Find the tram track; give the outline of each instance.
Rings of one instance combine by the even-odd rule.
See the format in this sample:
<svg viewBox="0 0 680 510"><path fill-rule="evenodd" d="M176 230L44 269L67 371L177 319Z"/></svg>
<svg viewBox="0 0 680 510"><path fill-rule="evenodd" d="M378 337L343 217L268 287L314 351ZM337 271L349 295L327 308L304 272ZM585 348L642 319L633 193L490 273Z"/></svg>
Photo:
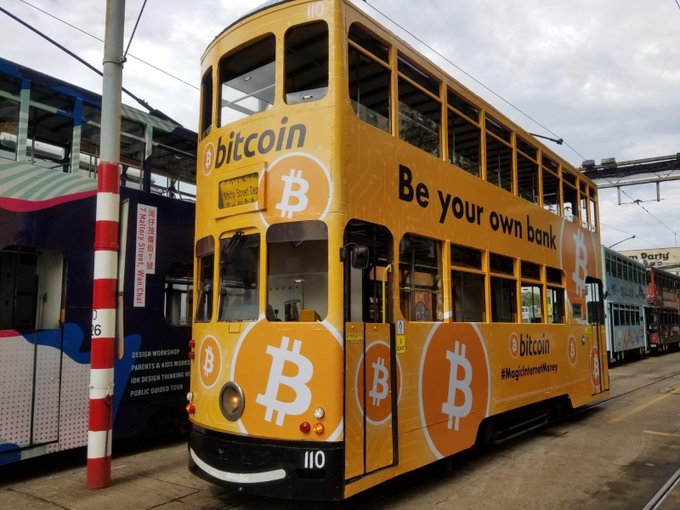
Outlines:
<svg viewBox="0 0 680 510"><path fill-rule="evenodd" d="M604 399L586 406L576 411L579 413L586 412L591 409L597 408L609 403L655 385L672 378L676 377L680 377L680 370L671 374L659 378L646 384L640 386L616 395L610 396Z"/></svg>
<svg viewBox="0 0 680 510"><path fill-rule="evenodd" d="M661 488L650 500L642 510L656 510L662 508L662 506L667 497L672 493L672 491L678 487L680 483L680 469L678 469Z"/></svg>

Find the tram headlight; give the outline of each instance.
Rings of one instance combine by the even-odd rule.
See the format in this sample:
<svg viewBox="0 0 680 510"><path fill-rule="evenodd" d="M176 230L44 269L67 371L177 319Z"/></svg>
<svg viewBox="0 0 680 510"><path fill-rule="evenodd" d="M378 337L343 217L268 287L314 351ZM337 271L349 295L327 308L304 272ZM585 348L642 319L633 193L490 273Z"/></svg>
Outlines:
<svg viewBox="0 0 680 510"><path fill-rule="evenodd" d="M243 414L245 406L245 398L242 389L237 383L230 381L224 385L220 392L219 403L222 414L230 421L237 421Z"/></svg>

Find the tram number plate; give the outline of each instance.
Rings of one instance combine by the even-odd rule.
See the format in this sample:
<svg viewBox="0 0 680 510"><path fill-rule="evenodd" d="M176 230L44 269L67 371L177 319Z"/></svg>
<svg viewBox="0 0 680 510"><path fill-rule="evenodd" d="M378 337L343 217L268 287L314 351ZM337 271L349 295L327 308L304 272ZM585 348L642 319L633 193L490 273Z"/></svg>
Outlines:
<svg viewBox="0 0 680 510"><path fill-rule="evenodd" d="M304 469L324 469L326 461L325 452L320 450L314 451L305 451L304 456Z"/></svg>

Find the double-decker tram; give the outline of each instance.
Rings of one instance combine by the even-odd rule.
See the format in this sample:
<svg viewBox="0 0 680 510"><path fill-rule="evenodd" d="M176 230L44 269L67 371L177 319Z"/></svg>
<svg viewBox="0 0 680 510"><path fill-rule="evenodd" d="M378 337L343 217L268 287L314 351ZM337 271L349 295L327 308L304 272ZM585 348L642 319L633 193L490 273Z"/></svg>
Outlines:
<svg viewBox="0 0 680 510"><path fill-rule="evenodd" d="M210 44L202 59L202 89L197 179L194 315L191 370L189 464L193 472L211 481L262 494L305 499L340 499L473 446L479 438L503 438L543 422L551 409L585 405L608 391L607 350L604 336L602 274L596 187L575 169L349 1L271 1L231 25Z"/></svg>
<svg viewBox="0 0 680 510"><path fill-rule="evenodd" d="M42 455L84 446L88 443L88 413L92 336L98 333L92 325L92 307L95 225L98 215L96 204L98 151L100 142L101 96L7 60L0 59L0 397L0 466ZM189 385L188 342L190 338L194 205L187 194L194 189L196 134L166 119L124 106L121 121L121 180L119 236L120 241L116 325L117 338L114 364L114 390L111 396L113 440L186 428L185 398Z"/></svg>
<svg viewBox="0 0 680 510"><path fill-rule="evenodd" d="M646 270L647 282L647 296L648 306L645 311L646 316L649 348L654 352L662 352L667 351L671 348L677 348L680 344L680 276L660 268L649 266Z"/></svg>
<svg viewBox="0 0 680 510"><path fill-rule="evenodd" d="M630 355L641 355L647 352L647 329L645 323L645 308L647 304L648 295L644 265L603 245L602 250L605 269L604 288L605 317L607 346L610 361L621 360Z"/></svg>

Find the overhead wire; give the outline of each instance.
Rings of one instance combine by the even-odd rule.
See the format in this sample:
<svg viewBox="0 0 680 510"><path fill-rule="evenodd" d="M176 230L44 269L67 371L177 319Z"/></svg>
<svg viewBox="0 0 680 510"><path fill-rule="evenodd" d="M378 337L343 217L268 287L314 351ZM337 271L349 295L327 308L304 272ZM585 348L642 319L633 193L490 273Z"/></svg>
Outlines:
<svg viewBox="0 0 680 510"><path fill-rule="evenodd" d="M650 215L654 219L658 222L673 234L675 238L675 244L677 244L678 233L671 229L671 228L658 218L645 207L642 205L642 201L638 199L634 199L627 193L621 188L621 192L633 201L633 203L637 205Z"/></svg>
<svg viewBox="0 0 680 510"><path fill-rule="evenodd" d="M363 1L379 14L412 37L446 62L454 67L464 74L472 80L525 117L555 137L563 142L566 146L583 160L587 159L560 136L543 124L525 112L475 77L431 46L427 43L381 11L366 0Z"/></svg>
<svg viewBox="0 0 680 510"><path fill-rule="evenodd" d="M0 6L0 11L38 35L66 53L70 56L96 73L100 76L104 75L101 71L71 50L45 34L25 21ZM152 114L156 116L170 121L181 127L181 124L161 111L154 108L144 100L140 98L124 87L121 87L121 90L145 108Z"/></svg>
<svg viewBox="0 0 680 510"><path fill-rule="evenodd" d="M138 16L134 26L127 46L123 55L123 59L125 59L128 53L131 44L137 29L143 13L147 2L147 0L144 0Z"/></svg>
<svg viewBox="0 0 680 510"><path fill-rule="evenodd" d="M19 1L36 10L52 18L89 37L104 44L104 40L83 29L64 20L41 8L25 0L19 0ZM158 71L173 79L178 81L198 91L199 87L169 72L164 70L149 62L130 53L129 54L126 49L126 55L157 71Z"/></svg>

